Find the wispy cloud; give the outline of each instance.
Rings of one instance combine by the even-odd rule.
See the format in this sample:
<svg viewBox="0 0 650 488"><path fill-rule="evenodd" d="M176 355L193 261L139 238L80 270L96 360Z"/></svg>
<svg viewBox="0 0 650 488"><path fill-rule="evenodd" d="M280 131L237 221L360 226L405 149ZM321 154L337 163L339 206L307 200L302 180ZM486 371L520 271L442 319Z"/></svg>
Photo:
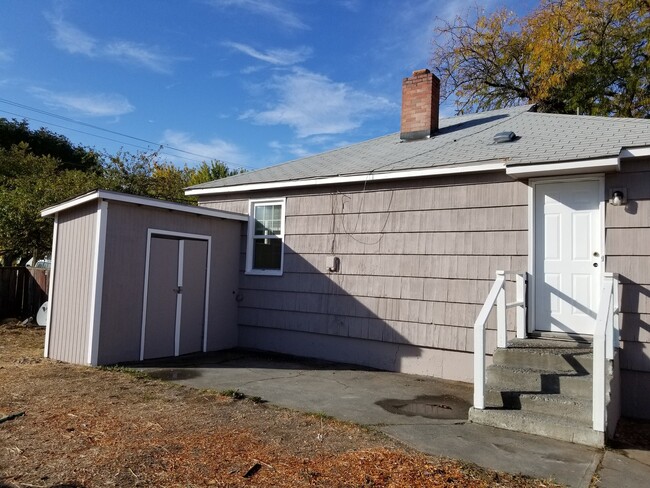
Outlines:
<svg viewBox="0 0 650 488"><path fill-rule="evenodd" d="M107 56L112 57L118 60L131 63L145 67L153 71L164 73L169 73L172 60L170 57L162 55L154 49L143 45L126 41L117 41L108 44L103 51Z"/></svg>
<svg viewBox="0 0 650 488"><path fill-rule="evenodd" d="M302 138L322 134L341 134L359 127L364 120L376 113L394 109L394 104L382 97L375 96L355 89L345 83L335 82L323 75L294 67L291 73L274 76L265 88L277 95L278 102L265 111L250 111L240 117L250 119L259 124L272 125L288 125L294 129L298 137Z"/></svg>
<svg viewBox="0 0 650 488"><path fill-rule="evenodd" d="M234 7L249 11L254 14L270 18L288 27L296 29L308 29L309 27L300 19L298 15L285 7L278 0L207 0L208 3L218 8L227 8Z"/></svg>
<svg viewBox="0 0 650 488"><path fill-rule="evenodd" d="M194 139L189 133L169 129L164 131L163 137L161 143L192 154L179 153L179 158L195 160L198 158L207 160L216 159L232 164L239 165L244 165L246 161L246 156L239 147L234 144L218 138L213 138L206 142L201 142Z"/></svg>
<svg viewBox="0 0 650 488"><path fill-rule="evenodd" d="M83 54L91 57L96 55L97 43L96 39L82 31L78 28L61 18L63 17L46 14L46 18L50 23L54 32L54 42L57 47L73 54Z"/></svg>
<svg viewBox="0 0 650 488"><path fill-rule="evenodd" d="M68 21L64 20L62 16L56 16L49 14L44 14L53 29L53 40L56 47L72 54L79 54L94 58L107 58L120 62L134 64L159 73L170 73L173 62L179 59L162 54L157 48L124 40L117 40L110 42L105 42L97 39L83 31Z"/></svg>
<svg viewBox="0 0 650 488"><path fill-rule="evenodd" d="M278 155L284 158L287 153L297 158L301 158L306 157L314 153L306 148L302 144L290 143L286 144L278 141L269 141L268 147L272 150Z"/></svg>
<svg viewBox="0 0 650 488"><path fill-rule="evenodd" d="M303 62L311 55L312 51L310 47L302 46L292 50L288 49L270 49L266 51L260 51L248 45L235 42L226 42L223 44L258 60L277 65L287 66Z"/></svg>
<svg viewBox="0 0 650 488"><path fill-rule="evenodd" d="M135 108L124 96L117 94L107 94L103 93L91 94L65 93L58 93L40 88L32 88L32 93L42 100L47 105L58 108L62 108L72 113L93 117L114 117L123 115L132 112Z"/></svg>
<svg viewBox="0 0 650 488"><path fill-rule="evenodd" d="M6 49L0 49L0 62L9 62L13 60L13 57L10 51Z"/></svg>

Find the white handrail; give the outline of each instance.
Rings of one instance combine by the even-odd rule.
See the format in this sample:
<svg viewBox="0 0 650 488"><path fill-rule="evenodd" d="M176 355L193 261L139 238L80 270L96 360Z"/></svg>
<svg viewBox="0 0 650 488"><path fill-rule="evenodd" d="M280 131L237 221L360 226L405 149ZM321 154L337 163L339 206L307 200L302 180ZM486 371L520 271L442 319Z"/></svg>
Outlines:
<svg viewBox="0 0 650 488"><path fill-rule="evenodd" d="M512 307L518 307L517 316L517 338L524 338L526 329L525 320L526 313L525 308L525 279L524 274L498 270L496 274L496 279L480 312L474 324L474 409L485 409L485 378L486 374L485 363L486 344L485 337L485 327L491 311L496 303L497 309L497 347L502 348L507 347L507 336L506 309ZM516 302L506 303L505 290L505 281L506 275L516 274Z"/></svg>
<svg viewBox="0 0 650 488"><path fill-rule="evenodd" d="M607 366L614 360L615 350L619 345L618 312L618 274L612 273L604 273L599 306L593 338L593 368L592 411L593 431L606 432L606 415L607 397L609 393L607 382Z"/></svg>

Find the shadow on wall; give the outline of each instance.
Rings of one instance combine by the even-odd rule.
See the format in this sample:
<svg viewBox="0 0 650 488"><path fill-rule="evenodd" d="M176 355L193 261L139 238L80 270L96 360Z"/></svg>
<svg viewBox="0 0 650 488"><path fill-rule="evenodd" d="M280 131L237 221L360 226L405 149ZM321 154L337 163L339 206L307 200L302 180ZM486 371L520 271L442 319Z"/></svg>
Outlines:
<svg viewBox="0 0 650 488"><path fill-rule="evenodd" d="M356 364L392 371L399 371L469 381L472 377L473 324L492 283L488 280L466 280L467 289L472 289L471 297L465 294L457 303L446 301L452 294L464 295L447 289L451 280L431 278L432 256L420 255L401 256L397 255L359 254L340 255L340 269L334 273L327 270L327 254L299 254L285 244L284 274L280 277L241 274L239 295L239 346ZM488 326L488 352L495 348L495 320L492 316ZM492 277L500 264L498 259L484 266L493 265ZM514 309L508 322L514 325Z"/></svg>
<svg viewBox="0 0 650 488"><path fill-rule="evenodd" d="M639 313L645 304L650 304L650 291L648 287L629 280L626 276L620 275L619 278L622 285L621 302L622 319L620 323L622 344L620 357L621 375L623 416L634 418L650 419L650 411L647 406L650 402L650 391L647 386L650 379L650 356L645 342L650 335L650 327L647 314Z"/></svg>

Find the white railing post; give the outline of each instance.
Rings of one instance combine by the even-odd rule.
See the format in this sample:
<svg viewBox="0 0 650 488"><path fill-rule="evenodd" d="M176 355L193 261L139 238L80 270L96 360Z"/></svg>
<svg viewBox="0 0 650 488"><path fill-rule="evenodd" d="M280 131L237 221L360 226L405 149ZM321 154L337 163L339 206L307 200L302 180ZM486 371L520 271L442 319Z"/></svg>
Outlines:
<svg viewBox="0 0 650 488"><path fill-rule="evenodd" d="M606 412L607 376L607 358L608 354L607 350L608 322L611 327L613 321L611 315L613 311L612 307L613 281L611 273L606 273L603 278L602 290L600 296L600 300L593 338L593 373L592 412L593 430L601 432L605 432L606 426Z"/></svg>
<svg viewBox="0 0 650 488"><path fill-rule="evenodd" d="M490 290L487 298L479 313L474 325L474 408L479 409L485 409L485 368L486 338L485 326L490 313L498 298L503 290L505 279L505 271L498 271L496 279ZM505 311L505 300L501 308Z"/></svg>
<svg viewBox="0 0 650 488"><path fill-rule="evenodd" d="M618 273L612 273L613 285L613 304L612 308L613 320L613 348L616 349L620 348L620 331L619 314L620 310L619 297L619 277Z"/></svg>
<svg viewBox="0 0 650 488"><path fill-rule="evenodd" d="M485 409L485 329L484 324L475 324L474 331L474 407L478 409Z"/></svg>
<svg viewBox="0 0 650 488"><path fill-rule="evenodd" d="M523 303L517 307L516 316L516 338L523 339L527 337L526 328L526 308L525 304L526 282L525 274L520 273L516 275L516 302Z"/></svg>
<svg viewBox="0 0 650 488"><path fill-rule="evenodd" d="M506 313L506 304L505 281L505 271L496 271L496 276L497 280L502 279L504 284L501 288L497 296L496 304L497 308L497 348L507 348L507 336Z"/></svg>

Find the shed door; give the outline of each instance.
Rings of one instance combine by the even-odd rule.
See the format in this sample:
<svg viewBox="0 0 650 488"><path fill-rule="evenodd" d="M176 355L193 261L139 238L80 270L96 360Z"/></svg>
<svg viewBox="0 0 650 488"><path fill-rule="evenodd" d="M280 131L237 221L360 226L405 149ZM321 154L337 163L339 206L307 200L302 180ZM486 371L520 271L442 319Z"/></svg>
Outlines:
<svg viewBox="0 0 650 488"><path fill-rule="evenodd" d="M203 350L203 336L205 309L205 297L207 270L207 241L184 240L184 249L181 311L180 316L180 326L179 349L178 354L185 354Z"/></svg>
<svg viewBox="0 0 650 488"><path fill-rule="evenodd" d="M535 311L535 330L584 334L593 334L598 304L603 261L602 254L602 230L600 208L600 180L583 180L570 182L539 184L535 186Z"/></svg>
<svg viewBox="0 0 650 488"><path fill-rule="evenodd" d="M150 244L149 270L147 296L144 351L144 359L173 356L175 352L175 338L177 299L179 240L152 237Z"/></svg>
<svg viewBox="0 0 650 488"><path fill-rule="evenodd" d="M208 242L201 240L182 239L158 236L152 236L150 243L147 292L145 308L146 313L143 338L142 359L175 356L203 350L203 339L205 320L206 283L208 263Z"/></svg>

